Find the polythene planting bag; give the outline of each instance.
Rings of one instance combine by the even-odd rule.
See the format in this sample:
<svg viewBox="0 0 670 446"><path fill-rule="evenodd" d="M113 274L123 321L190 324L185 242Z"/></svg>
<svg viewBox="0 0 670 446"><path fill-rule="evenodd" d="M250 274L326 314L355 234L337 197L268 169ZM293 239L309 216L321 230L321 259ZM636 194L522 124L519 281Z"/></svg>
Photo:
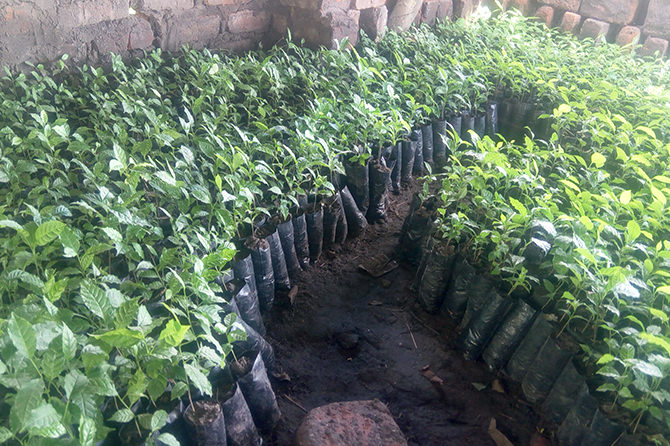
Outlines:
<svg viewBox="0 0 670 446"><path fill-rule="evenodd" d="M507 315L482 354L482 358L488 366L490 370L499 370L504 366L527 332L538 312L523 300L517 300L515 306Z"/></svg>
<svg viewBox="0 0 670 446"><path fill-rule="evenodd" d="M499 132L498 113L498 104L495 102L489 102L486 107L486 135L492 138Z"/></svg>
<svg viewBox="0 0 670 446"><path fill-rule="evenodd" d="M230 397L222 403L222 408L224 416L226 428L228 446L260 446L262 442L257 430L249 408L242 392L239 386L235 384L235 390Z"/></svg>
<svg viewBox="0 0 670 446"><path fill-rule="evenodd" d="M431 165L434 163L434 149L433 128L433 124L429 123L421 127L423 150L423 158L425 162Z"/></svg>
<svg viewBox="0 0 670 446"><path fill-rule="evenodd" d="M572 356L571 352L560 347L554 338L549 337L545 343L539 351L531 365L528 369L521 383L522 390L527 400L532 403L537 403L543 401L549 393L553 385L559 377L562 370L565 366Z"/></svg>
<svg viewBox="0 0 670 446"><path fill-rule="evenodd" d="M623 426L610 420L599 410L597 410L592 420L590 428L586 432L582 440L581 446L609 446L615 443L616 440L621 437L625 430Z"/></svg>
<svg viewBox="0 0 670 446"><path fill-rule="evenodd" d="M476 273L477 279L472 281L467 302L463 316L459 325L459 329L462 330L467 327L472 319L479 311L483 307L489 303L494 294L492 291L495 286L495 280L491 278L488 274L484 274L480 273Z"/></svg>
<svg viewBox="0 0 670 446"><path fill-rule="evenodd" d="M328 248L334 245L335 243L338 219L342 210L338 201L339 193L337 193L324 201L323 232L323 242L324 248Z"/></svg>
<svg viewBox="0 0 670 446"><path fill-rule="evenodd" d="M557 424L562 422L574 404L575 395L580 394L581 389L586 388L586 383L584 378L576 369L572 361L568 361L542 405L542 414L549 420Z"/></svg>
<svg viewBox="0 0 670 446"><path fill-rule="evenodd" d="M582 441L592 422L595 414L598 409L598 403L589 393L586 385L581 390L579 394L574 395L574 404L557 430L556 436L561 446L582 446Z"/></svg>
<svg viewBox="0 0 670 446"><path fill-rule="evenodd" d="M338 192L336 196L337 201L339 208L339 210L335 235L335 244L342 245L347 238L348 234L348 225L344 209L343 200L342 202L341 192Z"/></svg>
<svg viewBox="0 0 670 446"><path fill-rule="evenodd" d="M390 186L390 179L391 169L387 166L384 158L381 158L370 165L370 207L367 214L367 218L370 223L374 222L386 220L387 216L387 210L389 199L388 193Z"/></svg>
<svg viewBox="0 0 670 446"><path fill-rule="evenodd" d="M553 327L543 315L538 315L528 332L515 351L506 366L506 371L513 380L520 382L524 377L538 353L553 331Z"/></svg>
<svg viewBox="0 0 670 446"><path fill-rule="evenodd" d="M415 154L417 147L417 141L409 139L402 142L401 169L401 185L404 187L408 186L411 180L412 176L412 172L414 164Z"/></svg>
<svg viewBox="0 0 670 446"><path fill-rule="evenodd" d="M320 205L318 210L310 213L306 213L307 230L308 236L310 261L313 263L319 259L323 249L323 237L324 229L323 222L324 212Z"/></svg>
<svg viewBox="0 0 670 446"><path fill-rule="evenodd" d="M428 254L418 288L418 301L425 310L430 313L437 313L442 303L447 285L450 278L455 256L453 246L442 243L436 243L432 248Z"/></svg>
<svg viewBox="0 0 670 446"><path fill-rule="evenodd" d="M434 211L428 208L428 202L422 202L418 195L419 194L415 194L410 209L410 211L403 224L398 252L402 260L412 265L416 265L420 262L427 237L432 233Z"/></svg>
<svg viewBox="0 0 670 446"><path fill-rule="evenodd" d="M402 158L403 154L402 146L402 142L398 142L393 148L390 159L395 161L392 169L391 176L391 181L393 193L397 195L400 192L401 182Z"/></svg>
<svg viewBox="0 0 670 446"><path fill-rule="evenodd" d="M244 375L238 378L238 384L243 394L252 415L254 421L259 430L263 432L268 432L272 430L278 421L281 415L275 396L268 377L265 365L261 357L258 354L253 361L253 365L250 371Z"/></svg>
<svg viewBox="0 0 670 446"><path fill-rule="evenodd" d="M257 241L256 245L252 250L251 254L256 280L257 289L261 310L263 312L269 311L274 301L275 293L274 272L272 264L272 256L268 242L262 239Z"/></svg>
<svg viewBox="0 0 670 446"><path fill-rule="evenodd" d="M369 195L369 160L364 163L348 161L344 163L344 166L347 177L347 186L351 194L354 198L359 209L365 215L368 209L370 200Z"/></svg>
<svg viewBox="0 0 670 446"><path fill-rule="evenodd" d="M460 137L461 135L462 137L462 127L463 121L462 116L458 115L450 118L447 121L448 127L447 125L447 130L453 132Z"/></svg>
<svg viewBox="0 0 670 446"><path fill-rule="evenodd" d="M512 304L511 299L504 297L495 287L490 290L490 296L487 302L474 316L463 332L461 344L466 358L472 360L478 359L494 334Z"/></svg>
<svg viewBox="0 0 670 446"><path fill-rule="evenodd" d="M414 129L410 135L410 139L416 142L413 165L412 170L413 175L418 176L422 175L424 170L423 144L423 140L422 133L421 129Z"/></svg>
<svg viewBox="0 0 670 446"><path fill-rule="evenodd" d="M518 102L514 104L512 109L509 123L510 139L522 140L525 133L524 127L532 125L532 119L534 108L532 103Z"/></svg>
<svg viewBox="0 0 670 446"><path fill-rule="evenodd" d="M300 265L302 269L307 269L309 266L309 246L307 230L307 225L305 215L303 214L297 216L292 219L292 223L294 232L294 240L296 253Z"/></svg>
<svg viewBox="0 0 670 446"><path fill-rule="evenodd" d="M251 254L248 254L247 256L241 259L235 261L232 265L232 269L234 273L234 277L245 280L249 286L252 293L257 294L257 290L255 278L255 274Z"/></svg>
<svg viewBox="0 0 670 446"><path fill-rule="evenodd" d="M301 270L295 247L294 230L292 221L287 221L278 225L277 228L284 255L287 268L291 279L295 279L300 271Z"/></svg>
<svg viewBox="0 0 670 446"><path fill-rule="evenodd" d="M259 302L257 294L252 292L247 282L237 279L229 284L232 289L234 296L233 298L239 311L239 315L245 322L259 333L264 335L266 331L261 315Z"/></svg>
<svg viewBox="0 0 670 446"><path fill-rule="evenodd" d="M168 413L168 417L165 426L161 428L158 432L154 433L153 439L156 446L170 446L157 438L162 434L165 433L171 434L181 445L188 445L188 437L189 435L183 415L184 408L182 403L180 400L175 409ZM107 439L97 444L99 446L108 444Z"/></svg>
<svg viewBox="0 0 670 446"><path fill-rule="evenodd" d="M184 413L187 429L190 434L190 444L197 446L227 446L226 429L223 411L221 407L217 401L209 400L194 401L193 404L188 406Z"/></svg>
<svg viewBox="0 0 670 446"><path fill-rule="evenodd" d="M271 257L275 283L275 290L286 291L290 290L291 286L288 270L282 245L277 230L265 238L270 247Z"/></svg>
<svg viewBox="0 0 670 446"><path fill-rule="evenodd" d="M239 353L240 355L249 352L259 353L263 358L264 362L268 368L273 369L275 362L275 356L272 346L254 329L250 326L241 318L239 308L238 310L237 305L233 300L230 306L232 311L236 313L239 317L238 322L244 329L246 333L246 339L243 341L234 341L233 344L234 351Z"/></svg>
<svg viewBox="0 0 670 446"><path fill-rule="evenodd" d="M475 117L468 113L463 113L462 118L461 137L463 141L466 141L472 143L472 139L471 135L470 130L475 130Z"/></svg>
<svg viewBox="0 0 670 446"><path fill-rule="evenodd" d="M487 114L483 113L482 114L476 115L474 119L474 127L473 129L477 135L481 138L486 134L486 115Z"/></svg>
<svg viewBox="0 0 670 446"><path fill-rule="evenodd" d="M446 136L447 122L444 120L438 120L433 123L433 136L432 140L433 144L433 156L435 164L440 167L447 164L447 157Z"/></svg>
<svg viewBox="0 0 670 446"><path fill-rule="evenodd" d="M457 321L460 321L465 311L476 271L463 256L458 255L454 261L451 279L448 284L441 310L442 314L448 314Z"/></svg>
<svg viewBox="0 0 670 446"><path fill-rule="evenodd" d="M348 188L345 186L340 192L341 197L345 213L348 232L348 235L352 237L357 237L364 231L368 224L364 214L359 209L355 201Z"/></svg>

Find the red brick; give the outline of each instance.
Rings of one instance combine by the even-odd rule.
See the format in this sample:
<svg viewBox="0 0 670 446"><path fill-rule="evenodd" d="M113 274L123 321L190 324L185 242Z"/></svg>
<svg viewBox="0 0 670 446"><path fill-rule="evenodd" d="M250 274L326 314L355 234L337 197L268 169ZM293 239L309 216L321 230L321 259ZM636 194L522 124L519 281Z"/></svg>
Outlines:
<svg viewBox="0 0 670 446"><path fill-rule="evenodd" d="M670 39L670 1L666 0L651 0L648 7L648 10L644 26L644 32L654 36L658 36Z"/></svg>
<svg viewBox="0 0 670 446"><path fill-rule="evenodd" d="M437 12L437 19L442 21L447 20L451 20L453 16L453 0L439 0L439 4Z"/></svg>
<svg viewBox="0 0 670 446"><path fill-rule="evenodd" d="M533 4L533 0L507 0L507 8L515 8L521 11L525 15L530 14Z"/></svg>
<svg viewBox="0 0 670 446"><path fill-rule="evenodd" d="M428 1L423 4L422 11L422 21L432 26L435 24L437 16L437 10L440 4L436 1Z"/></svg>
<svg viewBox="0 0 670 446"><path fill-rule="evenodd" d="M609 31L610 24L606 22L590 18L587 18L584 22L581 28L580 35L581 38L588 38L599 39L605 37Z"/></svg>
<svg viewBox="0 0 670 446"><path fill-rule="evenodd" d="M616 43L622 46L630 45L634 45L638 44L641 35L641 31L639 27L633 26L624 26L619 32L616 38Z"/></svg>
<svg viewBox="0 0 670 446"><path fill-rule="evenodd" d="M386 5L386 0L351 0L351 8L360 10L379 7Z"/></svg>
<svg viewBox="0 0 670 446"><path fill-rule="evenodd" d="M551 6L561 10L574 12L578 12L580 6L581 0L539 0L539 3Z"/></svg>
<svg viewBox="0 0 670 446"><path fill-rule="evenodd" d="M579 29L582 17L578 14L569 11L564 13L561 23L560 27L566 32L575 34Z"/></svg>
<svg viewBox="0 0 670 446"><path fill-rule="evenodd" d="M230 16L228 20L228 28L230 32L235 33L258 31L266 29L270 22L270 15L266 12L255 12L251 10L244 10L235 13Z"/></svg>
<svg viewBox="0 0 670 446"><path fill-rule="evenodd" d="M645 42L643 46L640 50L640 54L648 56L653 56L661 58L665 57L668 51L669 44L668 40L656 37L648 37Z"/></svg>
<svg viewBox="0 0 670 446"><path fill-rule="evenodd" d="M360 28L365 31L370 38L375 39L381 38L385 32L388 18L388 11L385 5L380 7L366 9L361 11L360 18Z"/></svg>
<svg viewBox="0 0 670 446"><path fill-rule="evenodd" d="M635 17L639 4L639 0L583 0L579 11L581 15L586 16L616 24L628 24L632 22Z"/></svg>
<svg viewBox="0 0 670 446"><path fill-rule="evenodd" d="M546 24L547 27L551 27L553 24L554 14L555 12L553 7L545 5L538 8L535 14L536 17Z"/></svg>

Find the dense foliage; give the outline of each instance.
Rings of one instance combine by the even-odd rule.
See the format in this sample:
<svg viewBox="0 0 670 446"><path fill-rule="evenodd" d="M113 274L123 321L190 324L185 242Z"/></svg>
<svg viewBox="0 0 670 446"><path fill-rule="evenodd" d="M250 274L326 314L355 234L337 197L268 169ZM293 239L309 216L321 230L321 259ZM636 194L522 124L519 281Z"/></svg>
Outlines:
<svg viewBox="0 0 670 446"><path fill-rule="evenodd" d="M260 215L290 216L302 194L316 200L334 192L333 179L345 157L363 161L402 137L416 125L466 110L477 113L491 97L532 101L554 116L557 133L546 143L527 139L519 146L487 140L455 156L451 167L443 174L444 235L511 283L511 289L543 290L568 325L583 319L580 329L591 339L584 343L586 364L601 364L602 391L630 412L635 426L646 413L666 425L669 419L668 377L670 293L667 201L670 191L668 184L670 78L661 63L640 61L614 47L586 45L510 14L487 22L444 24L399 35L390 33L378 44L365 39L353 51L309 51L291 43L240 57L186 50L174 56L155 51L129 65L115 57L110 71L86 66L70 71L63 62L51 72L38 65L32 73L5 76L0 89L0 319L0 392L3 396L0 440L24 444L93 444L110 430L129 425L147 438L161 429L175 400L189 395L192 389L211 394L208 370L225 362L233 341L244 335L232 316L222 312L223 295L215 283ZM527 229L539 220L556 231L552 255L533 267L524 257Z"/></svg>

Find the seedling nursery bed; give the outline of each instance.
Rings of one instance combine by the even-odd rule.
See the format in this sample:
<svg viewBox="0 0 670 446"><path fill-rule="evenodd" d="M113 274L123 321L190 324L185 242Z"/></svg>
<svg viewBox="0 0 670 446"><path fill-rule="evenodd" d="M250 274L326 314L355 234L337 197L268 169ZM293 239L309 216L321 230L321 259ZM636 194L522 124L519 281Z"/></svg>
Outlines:
<svg viewBox="0 0 670 446"><path fill-rule="evenodd" d="M109 68L67 68L65 57L50 69L38 65L31 74L7 74L0 87L0 297L0 440L11 445L231 445L290 444L306 411L331 401L378 399L387 404L410 444L559 444L565 446L666 445L670 418L670 211L670 96L668 66L609 45L576 40L512 12L484 20L423 26L373 42L365 36L351 49L309 50L292 42L238 56L185 49L172 55L157 50L129 63L111 55Z"/></svg>

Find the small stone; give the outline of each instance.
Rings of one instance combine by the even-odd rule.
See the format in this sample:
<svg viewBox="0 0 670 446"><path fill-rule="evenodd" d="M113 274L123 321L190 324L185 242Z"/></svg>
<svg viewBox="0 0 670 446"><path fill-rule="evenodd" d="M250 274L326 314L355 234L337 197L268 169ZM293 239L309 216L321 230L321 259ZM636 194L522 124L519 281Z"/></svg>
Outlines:
<svg viewBox="0 0 670 446"><path fill-rule="evenodd" d="M641 31L639 27L633 26L626 26L621 29L616 38L616 43L622 46L630 45L634 45L640 42Z"/></svg>
<svg viewBox="0 0 670 446"><path fill-rule="evenodd" d="M407 446L407 442L387 407L378 400L364 401L338 402L315 408L308 413L298 429L296 436L296 446Z"/></svg>
<svg viewBox="0 0 670 446"><path fill-rule="evenodd" d="M581 20L581 15L571 12L565 12L562 19L560 27L567 33L575 33L578 31Z"/></svg>

